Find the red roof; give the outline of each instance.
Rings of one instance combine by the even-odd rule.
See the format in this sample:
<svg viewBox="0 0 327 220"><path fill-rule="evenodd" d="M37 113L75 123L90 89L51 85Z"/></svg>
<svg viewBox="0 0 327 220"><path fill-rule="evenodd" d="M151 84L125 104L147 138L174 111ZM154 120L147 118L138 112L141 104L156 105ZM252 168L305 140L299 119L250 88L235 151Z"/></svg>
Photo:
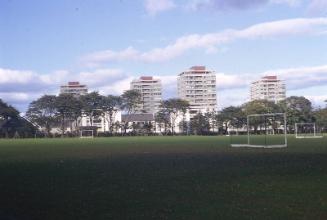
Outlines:
<svg viewBox="0 0 327 220"><path fill-rule="evenodd" d="M153 77L151 76L141 76L140 79L143 80L153 80Z"/></svg>
<svg viewBox="0 0 327 220"><path fill-rule="evenodd" d="M277 76L264 76L263 79L273 80L277 80Z"/></svg>
<svg viewBox="0 0 327 220"><path fill-rule="evenodd" d="M79 82L75 81L76 82L68 82L69 87L70 86L74 86L79 85Z"/></svg>
<svg viewBox="0 0 327 220"><path fill-rule="evenodd" d="M206 67L204 66L192 66L190 69L192 70L201 71L205 70Z"/></svg>

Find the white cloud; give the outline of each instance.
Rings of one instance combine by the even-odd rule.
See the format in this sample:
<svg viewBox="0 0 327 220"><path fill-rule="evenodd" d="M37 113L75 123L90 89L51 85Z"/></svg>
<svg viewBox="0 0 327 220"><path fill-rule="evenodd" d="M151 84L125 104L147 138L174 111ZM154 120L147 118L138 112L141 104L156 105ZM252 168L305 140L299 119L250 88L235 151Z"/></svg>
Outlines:
<svg viewBox="0 0 327 220"><path fill-rule="evenodd" d="M220 91L219 88L217 92L218 104L218 109L222 109L226 107L233 106L238 106L244 103L249 101L249 97L248 95L249 91L247 87L243 87L245 88L232 89Z"/></svg>
<svg viewBox="0 0 327 220"><path fill-rule="evenodd" d="M114 82L122 79L126 76L124 72L122 70L118 69L98 69L94 71L85 72L81 72L77 74L75 74L71 77L71 80L75 80L86 83L88 86L93 87L97 87L107 83L111 81Z"/></svg>
<svg viewBox="0 0 327 220"><path fill-rule="evenodd" d="M308 8L308 12L311 14L316 14L327 15L327 0L312 0L309 5Z"/></svg>
<svg viewBox="0 0 327 220"><path fill-rule="evenodd" d="M60 85L65 84L69 81L80 81L80 83L88 85L90 91L98 91L104 95L110 94L119 95L130 87L130 82L136 77L127 73L120 69L99 69L92 71L85 71L77 73L62 70L47 74L42 74L31 71L25 71L4 69L0 69L0 98L16 106L20 106L21 110L25 110L29 103L44 94L58 94ZM314 88L322 88L327 85L327 65L317 66L290 68L269 70L261 73L216 73L219 107L225 107L229 105L238 105L248 100L250 83L264 75L277 75L286 82L287 89L291 94L300 95L304 95L317 104L321 103L325 98L325 94L319 94L315 95ZM154 76L162 80L164 98L177 97L177 73L173 75L158 76Z"/></svg>
<svg viewBox="0 0 327 220"><path fill-rule="evenodd" d="M117 51L107 50L91 53L83 57L80 61L81 63L85 64L89 67L98 67L100 63L108 61L108 60L113 61L135 60L140 56L140 53L132 47L129 47L121 51Z"/></svg>
<svg viewBox="0 0 327 220"><path fill-rule="evenodd" d="M268 0L191 0L186 6L186 8L194 11L199 10L204 10L202 9L209 10L225 11L228 10L241 10L253 8L264 5L268 4Z"/></svg>
<svg viewBox="0 0 327 220"><path fill-rule="evenodd" d="M36 75L34 72L30 71L21 71L5 69L0 69L0 84L9 83L7 82L16 83L26 83L32 80Z"/></svg>
<svg viewBox="0 0 327 220"><path fill-rule="evenodd" d="M249 40L262 39L277 37L297 36L298 35L317 35L327 30L327 18L323 17L321 18L303 18L282 20L257 24L244 29L238 30L232 29L219 32L200 35L201 34L193 34L180 37L173 43L161 48L155 48L151 50L142 52L130 47L120 51L116 51L108 50L95 52L82 57L81 62L87 66L97 66L105 62L126 61L157 62L167 61L182 55L188 51L194 49L203 49L208 52L212 51L213 49L231 42L233 41L245 39Z"/></svg>
<svg viewBox="0 0 327 220"><path fill-rule="evenodd" d="M327 65L322 65L324 66L304 67L292 68L266 71L261 75L266 75L275 74L279 75L279 77L285 80L288 89L291 90L305 89L306 88L320 86L327 85Z"/></svg>
<svg viewBox="0 0 327 220"><path fill-rule="evenodd" d="M29 96L32 94L28 94L23 92L0 92L0 97L4 99L5 100L11 100L11 102L17 103L18 101L18 103L22 102L26 102L26 101L30 100L31 97Z"/></svg>
<svg viewBox="0 0 327 220"><path fill-rule="evenodd" d="M327 85L327 65L320 66L304 67L293 68L279 69L269 70L258 74L252 73L254 74L247 73L235 74L217 73L216 76L217 82L217 86L218 90L227 90L236 89L249 88L251 82L258 79L263 76L272 75L277 75L281 79L285 81L288 90L292 90L307 89L313 87L315 87Z"/></svg>
<svg viewBox="0 0 327 220"><path fill-rule="evenodd" d="M205 52L207 54L216 54L220 51L219 50L217 47L213 46L212 47L208 47Z"/></svg>
<svg viewBox="0 0 327 220"><path fill-rule="evenodd" d="M248 87L249 83L254 80L256 76L252 74L230 74L222 73L218 73L216 74L217 86L218 90L226 90L242 88Z"/></svg>
<svg viewBox="0 0 327 220"><path fill-rule="evenodd" d="M245 102L249 100L249 90L251 82L258 79L263 76L270 75L277 75L280 79L285 80L287 91L293 95L304 96L310 100L311 100L314 106L322 105L327 98L327 95L313 95L306 92L312 88L317 88L317 94L320 87L327 85L327 65L323 65L321 66L305 67L291 68L270 70L257 74L235 74L217 73L217 84L219 104L220 107L225 107L231 105L238 105Z"/></svg>
<svg viewBox="0 0 327 220"><path fill-rule="evenodd" d="M203 10L203 9L208 10L226 11L227 10L243 10L255 8L262 6L280 4L286 5L292 7L293 7L297 6L301 4L302 0L191 0L186 4L185 8L192 11Z"/></svg>
<svg viewBox="0 0 327 220"><path fill-rule="evenodd" d="M145 8L148 14L152 16L156 15L158 13L169 10L175 7L177 7L176 6L173 0L145 0Z"/></svg>
<svg viewBox="0 0 327 220"><path fill-rule="evenodd" d="M327 100L327 95L305 95L305 98L309 99L312 102L313 106L318 107L316 106L325 107L325 100Z"/></svg>
<svg viewBox="0 0 327 220"><path fill-rule="evenodd" d="M0 98L15 106L19 106L25 109L32 100L36 99L44 94L58 94L59 92L60 85L67 84L68 81L79 81L80 83L88 85L89 89L92 91L96 90L104 94L121 94L126 89L128 89L129 85L126 81L131 79L126 73L119 69L98 69L91 72L83 71L85 72L74 73L64 70L55 71L47 74L42 74L31 71L20 70L2 69L0 67Z"/></svg>
<svg viewBox="0 0 327 220"><path fill-rule="evenodd" d="M292 7L299 6L302 2L302 0L270 0L270 3L275 4L286 4Z"/></svg>
<svg viewBox="0 0 327 220"><path fill-rule="evenodd" d="M125 76L125 77L116 81L113 81L108 83L101 86L97 89L94 89L100 92L100 94L105 95L111 94L116 95L120 95L125 91L129 89L130 89L130 82L136 77L129 76Z"/></svg>

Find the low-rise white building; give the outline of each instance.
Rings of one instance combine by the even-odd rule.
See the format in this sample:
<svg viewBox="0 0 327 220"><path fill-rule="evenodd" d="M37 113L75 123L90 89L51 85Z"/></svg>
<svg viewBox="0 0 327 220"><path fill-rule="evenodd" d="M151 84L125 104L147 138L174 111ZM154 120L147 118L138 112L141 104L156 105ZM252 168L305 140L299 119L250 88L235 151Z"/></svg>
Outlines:
<svg viewBox="0 0 327 220"><path fill-rule="evenodd" d="M122 125L122 132L127 133L135 132L138 133L155 133L159 134L170 133L183 133L187 134L189 130L190 116L189 112L185 113L180 112L177 114L166 115L166 123L162 122L163 123L156 122L154 114L148 113L139 113L122 115L121 119Z"/></svg>
<svg viewBox="0 0 327 220"><path fill-rule="evenodd" d="M80 126L83 130L83 127L88 127L92 126L97 127L97 132L107 132L111 131L110 126L112 126L112 130L115 134L116 133L120 132L120 128L117 128L116 126L117 122L120 123L121 123L122 119L122 112L117 110L113 115L112 118L112 122L110 122L110 117L108 112L107 112L102 116L95 117L92 119L91 117L87 116L82 116L79 121L79 128Z"/></svg>

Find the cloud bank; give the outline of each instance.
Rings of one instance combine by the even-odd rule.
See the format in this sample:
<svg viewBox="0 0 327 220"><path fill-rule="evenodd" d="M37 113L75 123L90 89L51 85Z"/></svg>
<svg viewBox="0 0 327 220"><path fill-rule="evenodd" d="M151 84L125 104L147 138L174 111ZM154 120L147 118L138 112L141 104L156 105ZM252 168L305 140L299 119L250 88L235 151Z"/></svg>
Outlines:
<svg viewBox="0 0 327 220"><path fill-rule="evenodd" d="M145 0L145 4L144 2L146 12L150 15L153 16L161 12L169 10L176 7L176 5L173 0Z"/></svg>
<svg viewBox="0 0 327 220"><path fill-rule="evenodd" d="M24 112L28 104L44 94L58 94L60 86L70 81L79 81L80 83L88 85L90 91L98 91L102 94L106 95L111 94L120 95L125 90L129 89L129 83L136 77L127 73L120 69L99 69L92 71L86 71L75 73L63 70L47 74L42 74L31 71L3 69L0 69L0 98L19 108ZM297 89L303 90L314 87L321 87L327 85L327 64L321 66L303 67L269 70L258 74L250 73L216 73L217 80L218 102L220 107L225 107L228 105L238 105L248 100L249 86L252 81L256 80L265 75L277 75L284 80L287 86L287 90L297 94ZM175 75L155 76L162 80L164 98L177 97L177 77L178 71ZM323 102L324 97L321 93L315 96L309 95L307 97L319 104Z"/></svg>
<svg viewBox="0 0 327 220"><path fill-rule="evenodd" d="M40 97L45 94L58 94L60 89L60 85L67 84L68 81L78 81L83 84L87 84L91 91L98 91L103 94L121 94L129 85L129 83L132 78L120 69L98 69L91 72L85 71L77 73L72 73L68 71L64 70L55 71L47 74L41 74L33 71L2 69L0 67L0 98L19 108L22 110L26 110L27 105L32 101Z"/></svg>
<svg viewBox="0 0 327 220"><path fill-rule="evenodd" d="M235 9L240 10L252 8L260 6L267 4L270 0L201 0L196 0L189 3L188 8L189 8L193 10L217 10L222 11L229 10L233 10Z"/></svg>
<svg viewBox="0 0 327 220"><path fill-rule="evenodd" d="M163 47L155 48L148 51L140 51L131 46L125 49L119 51L109 50L98 51L85 55L80 58L80 63L85 66L92 67L97 67L103 64L111 62L134 61L151 63L168 61L180 56L193 49L201 49L207 51L211 51L216 48L228 43L239 40L251 40L272 38L307 35L318 35L327 30L327 18L323 17L319 18L302 18L282 20L270 22L260 23L240 30L230 29L214 33L202 34L193 34L180 37L175 42Z"/></svg>
<svg viewBox="0 0 327 220"><path fill-rule="evenodd" d="M314 15L318 14L321 15L325 15L326 17L327 13L327 1L325 0L312 0L309 5L307 11L308 9L309 14Z"/></svg>

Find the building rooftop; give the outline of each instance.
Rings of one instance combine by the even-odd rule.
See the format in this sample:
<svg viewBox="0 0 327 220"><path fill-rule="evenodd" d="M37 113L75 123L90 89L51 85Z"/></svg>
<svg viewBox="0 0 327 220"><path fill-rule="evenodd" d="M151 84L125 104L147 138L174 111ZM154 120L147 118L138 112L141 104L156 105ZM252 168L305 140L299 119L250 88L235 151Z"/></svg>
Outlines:
<svg viewBox="0 0 327 220"><path fill-rule="evenodd" d="M206 70L206 66L193 66L191 67L187 70L186 70L179 74L177 75L181 76L185 74L206 74L214 72L207 69Z"/></svg>
<svg viewBox="0 0 327 220"><path fill-rule="evenodd" d="M151 76L142 76L141 75L140 80L153 80L153 77Z"/></svg>
<svg viewBox="0 0 327 220"><path fill-rule="evenodd" d="M79 85L81 84L77 81L73 82L68 82L68 85Z"/></svg>
<svg viewBox="0 0 327 220"><path fill-rule="evenodd" d="M276 80L277 80L277 76L266 76L262 77L263 79Z"/></svg>
<svg viewBox="0 0 327 220"><path fill-rule="evenodd" d="M197 71L202 71L206 70L206 67L204 66L193 66L189 69Z"/></svg>
<svg viewBox="0 0 327 220"><path fill-rule="evenodd" d="M86 87L86 85L83 85L78 82L79 81L75 81L73 82L68 82L68 84L67 85L63 85L60 87Z"/></svg>

